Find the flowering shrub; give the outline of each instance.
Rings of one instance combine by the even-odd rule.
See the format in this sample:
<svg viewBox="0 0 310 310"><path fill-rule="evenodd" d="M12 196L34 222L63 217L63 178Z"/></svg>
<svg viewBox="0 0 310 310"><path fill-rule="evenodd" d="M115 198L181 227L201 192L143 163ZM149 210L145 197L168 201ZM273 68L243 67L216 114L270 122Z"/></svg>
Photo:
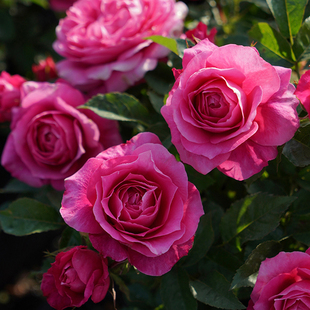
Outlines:
<svg viewBox="0 0 310 310"><path fill-rule="evenodd" d="M77 246L65 252L61 252L56 256L55 261L49 269L43 276L41 287L43 294L47 299L50 305L57 310L61 310L70 307L79 307L87 301L90 297L93 301L98 303L104 298L108 290L110 282L107 264L107 260L102 258L96 252L89 250L84 246Z"/></svg>
<svg viewBox="0 0 310 310"><path fill-rule="evenodd" d="M187 181L187 177L183 164L176 161L175 157L166 150L155 135L150 133L140 133L125 144L109 148L87 162L77 173L66 179L65 186L65 191L60 212L67 224L78 231L89 233L90 240L94 246L104 257L108 256L117 261L122 261L126 259L141 272L150 275L161 275L169 271L172 267L182 256L186 255L192 246L194 234L203 211L199 192L193 184Z"/></svg>
<svg viewBox="0 0 310 310"><path fill-rule="evenodd" d="M257 280L251 295L251 300L247 309L249 310L254 309L305 309L309 308L309 286L310 274L309 276L310 263L309 248L305 253L299 252L290 252L292 253L281 252L273 258L267 259L262 262L259 270Z"/></svg>
<svg viewBox="0 0 310 310"><path fill-rule="evenodd" d="M152 1L148 0L127 2L119 0L115 1L105 0L85 0L74 3L73 7L69 9L65 18L61 20L56 30L57 39L53 46L57 53L67 58L57 64L59 75L81 90L94 94L125 90L143 77L146 71L153 70L156 66L158 59L167 56L169 51L165 48L150 41L146 41L145 38L154 35L172 36L177 38L182 32L183 20L187 12L187 7L181 2L175 3L175 0L166 0Z"/></svg>
<svg viewBox="0 0 310 310"><path fill-rule="evenodd" d="M309 115L310 7L306 0L275 1L187 0L80 0L75 1L25 0L0 2L0 139L1 143L0 214L1 251L0 278L0 309L67 309L169 310L264 309L289 310L309 308L310 184L310 122Z"/></svg>
<svg viewBox="0 0 310 310"><path fill-rule="evenodd" d="M255 48L232 45L218 47L207 40L203 40L194 47L184 51L183 70L175 73L177 78L165 105L161 111L171 130L172 141L180 154L181 160L191 165L201 173L206 174L216 167L225 174L238 180L244 180L261 171L268 161L277 157L277 146L283 144L292 138L299 125L296 109L298 101L294 95L295 87L289 83L292 70L272 66L260 57Z"/></svg>
<svg viewBox="0 0 310 310"><path fill-rule="evenodd" d="M117 125L114 121L106 120L100 120L104 125L104 130L99 130L102 124L98 126L92 119L87 117L81 110L75 108L84 104L85 100L80 92L65 83L58 82L54 84L34 82L27 82L22 85L21 106L15 110L11 124L11 131L2 154L1 163L14 177L34 187L39 187L50 183L56 190L62 190L64 179L78 170L86 161L90 157L94 156L104 149L114 144L121 142L121 138L118 133Z"/></svg>

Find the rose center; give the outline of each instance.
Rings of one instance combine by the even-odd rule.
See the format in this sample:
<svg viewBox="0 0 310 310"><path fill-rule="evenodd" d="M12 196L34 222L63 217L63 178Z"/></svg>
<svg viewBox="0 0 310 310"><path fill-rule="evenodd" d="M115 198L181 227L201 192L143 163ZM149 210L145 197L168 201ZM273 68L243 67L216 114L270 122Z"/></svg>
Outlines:
<svg viewBox="0 0 310 310"><path fill-rule="evenodd" d="M62 285L70 288L70 290L74 291L79 293L84 291L85 285L79 278L75 269L69 266L65 268L62 274L60 279L61 283L60 284Z"/></svg>
<svg viewBox="0 0 310 310"><path fill-rule="evenodd" d="M135 212L140 210L141 209L143 193L142 193L141 189L137 188L129 188L127 192L125 194L123 198L124 205L128 212L133 211Z"/></svg>
<svg viewBox="0 0 310 310"><path fill-rule="evenodd" d="M52 130L51 126L49 125L43 125L38 128L37 135L37 144L40 151L45 152L51 152L54 150L55 144L58 139L58 138Z"/></svg>
<svg viewBox="0 0 310 310"><path fill-rule="evenodd" d="M207 114L208 116L217 117L223 117L227 114L229 109L226 101L220 94L216 93L203 92L203 100L205 104L203 106L203 110L201 111L203 114Z"/></svg>

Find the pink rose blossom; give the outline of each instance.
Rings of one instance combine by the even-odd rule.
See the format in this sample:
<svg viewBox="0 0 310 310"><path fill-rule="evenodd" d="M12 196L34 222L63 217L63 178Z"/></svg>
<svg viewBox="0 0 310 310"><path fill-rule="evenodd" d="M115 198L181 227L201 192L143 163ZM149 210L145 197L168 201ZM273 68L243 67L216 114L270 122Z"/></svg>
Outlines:
<svg viewBox="0 0 310 310"><path fill-rule="evenodd" d="M237 180L244 180L257 173L273 159L278 155L277 146L282 145L292 138L299 125L299 121L296 109L298 101L294 94L295 88L290 82L291 70L271 65L262 59L254 47L246 47L233 44L219 47L205 39L193 47L185 50L183 61L183 70L175 70L176 81L169 95L166 104L161 111L171 130L172 142L176 147L182 161L192 166L202 174L206 174L216 167L225 174Z"/></svg>
<svg viewBox="0 0 310 310"><path fill-rule="evenodd" d="M297 88L295 92L295 94L301 102L304 107L308 113L309 115L310 113L310 70L308 70L302 75L298 83Z"/></svg>
<svg viewBox="0 0 310 310"><path fill-rule="evenodd" d="M52 80L57 78L58 76L56 70L55 62L51 56L49 56L45 59L40 60L38 65L32 65L32 70L35 75L37 80L41 82Z"/></svg>
<svg viewBox="0 0 310 310"><path fill-rule="evenodd" d="M2 70L0 77L0 122L11 121L11 111L13 107L19 106L20 102L20 87L26 80L22 77L18 75L12 75L12 76L8 73Z"/></svg>
<svg viewBox="0 0 310 310"><path fill-rule="evenodd" d="M50 6L52 10L57 11L65 11L77 1L75 0L49 0Z"/></svg>
<svg viewBox="0 0 310 310"><path fill-rule="evenodd" d="M276 256L272 258L268 258L261 263L256 283L253 290L247 310L257 310L270 309L283 310L306 309L310 309L310 248L305 253L301 252L281 252Z"/></svg>
<svg viewBox="0 0 310 310"><path fill-rule="evenodd" d="M63 190L64 179L77 171L86 161L90 157L95 156L104 149L121 142L121 139L116 122L104 119L87 109L77 109L77 107L84 104L85 100L81 93L67 84L59 82L54 84L35 82L25 82L22 87L22 94L21 107L14 109L10 133L5 145L1 161L2 165L10 172L12 176L34 187L39 187L50 183L56 190Z"/></svg>
<svg viewBox="0 0 310 310"><path fill-rule="evenodd" d="M138 134L125 144L109 148L94 158L90 158L80 170L65 181L65 191L60 212L66 223L78 231L89 233L90 240L95 248L105 257L109 256L116 261L122 261L126 259L139 270L145 274L157 276L168 272L176 262L190 250L200 217L203 213L202 205L199 192L193 184L189 182L183 164L177 161L160 142L156 135L147 132Z"/></svg>
<svg viewBox="0 0 310 310"><path fill-rule="evenodd" d="M61 20L56 29L57 39L53 46L55 51L66 58L57 64L59 76L67 80L73 85L83 91L93 94L124 90L133 85L143 77L146 72L155 68L159 59L168 55L168 49L143 38L154 35L170 36L177 37L181 35L183 27L183 20L187 13L187 6L182 2L175 2L175 0L133 0L129 1L115 0L79 0L67 12L67 17Z"/></svg>
<svg viewBox="0 0 310 310"><path fill-rule="evenodd" d="M79 307L82 305L91 297L92 301L97 303L103 300L106 295L110 282L107 264L107 260L102 258L99 254L89 249L85 246L77 246L65 252L61 252L56 256L55 261L47 272L43 276L41 287L43 294L47 299L47 301L54 309L61 310L70 307Z"/></svg>
<svg viewBox="0 0 310 310"><path fill-rule="evenodd" d="M197 26L194 29L190 30L189 30L185 33L186 37L187 38L193 41L194 41L194 38L201 40L208 38L213 44L215 42L214 39L217 32L216 28L212 28L208 34L208 29L207 25L201 22L199 22Z"/></svg>

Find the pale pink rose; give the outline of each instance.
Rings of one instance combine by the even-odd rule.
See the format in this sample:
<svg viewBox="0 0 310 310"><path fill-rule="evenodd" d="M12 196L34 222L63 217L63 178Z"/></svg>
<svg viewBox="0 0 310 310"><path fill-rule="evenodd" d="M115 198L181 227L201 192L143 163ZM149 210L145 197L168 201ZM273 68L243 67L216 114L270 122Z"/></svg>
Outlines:
<svg viewBox="0 0 310 310"><path fill-rule="evenodd" d="M310 113L310 70L307 70L301 77L299 81L296 89L295 94L298 98L308 113L309 115Z"/></svg>
<svg viewBox="0 0 310 310"><path fill-rule="evenodd" d="M83 95L77 90L67 84L59 82L55 83L25 82L22 87L22 94L21 107L13 109L13 116L11 124L11 131L6 142L1 159L2 165L10 172L12 176L34 187L39 187L50 183L56 190L64 190L64 179L77 171L86 161L90 157L95 156L104 149L121 142L121 139L116 122L104 119L89 110L76 108L85 102Z"/></svg>
<svg viewBox="0 0 310 310"><path fill-rule="evenodd" d="M19 106L20 102L20 87L26 80L22 77L18 75L12 75L12 76L8 73L2 70L0 77L0 122L11 121L11 111L13 107Z"/></svg>
<svg viewBox="0 0 310 310"><path fill-rule="evenodd" d="M287 310L293 310L298 309L303 310L310 309L310 248L305 253L301 252L281 252L276 256L272 258L268 258L262 262L259 270L257 280L251 295L251 299L248 306L247 310L262 310L266 309Z"/></svg>
<svg viewBox="0 0 310 310"><path fill-rule="evenodd" d="M57 40L53 45L55 51L67 58L56 65L59 75L81 90L92 94L116 91L124 91L142 78L146 72L155 68L159 59L168 55L169 50L144 38L153 35L159 35L173 37L177 37L181 35L183 27L183 20L187 13L187 6L182 2L175 2L175 0L133 0L129 1L117 0L79 0L67 12L67 16L61 20L56 29Z"/></svg>
<svg viewBox="0 0 310 310"><path fill-rule="evenodd" d="M294 94L295 88L290 82L291 70L271 65L262 59L255 48L235 45L216 46L206 38L193 47L185 50L183 61L183 70L175 70L176 81L169 95L166 104L161 111L171 130L172 142L176 147L182 161L190 165L202 174L206 174L216 167L225 174L237 180L244 180L258 172L277 156L277 146L282 145L292 138L299 125L299 121L296 109L298 101Z"/></svg>
<svg viewBox="0 0 310 310"><path fill-rule="evenodd" d="M167 151L155 134L145 132L137 135L126 143L107 149L94 158L90 158L78 172L65 180L65 191L60 212L66 223L70 226L79 231L88 233L93 246L105 257L109 256L116 261L122 261L126 259L139 270L146 274L156 276L161 275L169 271L176 262L190 250L200 217L204 213L199 192L193 184L189 182L183 164L177 161L174 156Z"/></svg>
<svg viewBox="0 0 310 310"><path fill-rule="evenodd" d="M61 252L55 257L55 262L51 264L51 268L44 274L41 285L41 289L49 304L55 309L60 310L70 307L79 307L85 303L90 297L93 302L97 303L103 300L109 287L110 281L107 264L107 260L103 258L97 253L89 249L85 246L77 246L65 252Z"/></svg>
<svg viewBox="0 0 310 310"><path fill-rule="evenodd" d="M57 11L65 11L70 8L69 7L73 5L74 2L76 2L76 0L49 0L50 6L52 10Z"/></svg>
<svg viewBox="0 0 310 310"><path fill-rule="evenodd" d="M199 22L197 26L193 29L189 30L185 33L185 37L191 40L195 43L195 38L202 40L208 38L213 44L215 41L215 36L217 33L217 32L216 28L212 28L208 34L208 29L207 25L201 22Z"/></svg>

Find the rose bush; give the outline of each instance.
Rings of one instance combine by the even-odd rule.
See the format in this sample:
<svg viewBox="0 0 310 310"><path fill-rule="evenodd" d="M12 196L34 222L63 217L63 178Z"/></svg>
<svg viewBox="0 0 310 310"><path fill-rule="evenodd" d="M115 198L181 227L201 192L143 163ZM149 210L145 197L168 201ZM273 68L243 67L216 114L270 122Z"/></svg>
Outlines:
<svg viewBox="0 0 310 310"><path fill-rule="evenodd" d="M81 90L93 94L125 90L141 79L147 71L152 70L156 67L158 59L168 55L169 50L144 38L152 35L175 36L181 36L184 18L187 13L187 8L184 3L173 0L135 0L130 2L117 0L79 0L67 12L67 16L61 20L56 30L57 39L53 46L55 51L66 58L57 64L57 68L59 75Z"/></svg>
<svg viewBox="0 0 310 310"><path fill-rule="evenodd" d="M60 212L66 223L78 231L89 233L90 240L95 248L105 257L109 256L116 261L122 261L126 259L140 271L149 275L161 275L169 271L176 262L183 256L187 254L192 245L195 232L203 210L199 192L193 184L188 181L183 164L177 161L174 156L165 149L156 135L147 132L138 134L125 144L109 148L94 158L90 158L80 170L65 181L65 191Z"/></svg>
<svg viewBox="0 0 310 310"><path fill-rule="evenodd" d="M12 75L12 76L8 73L2 70L0 77L0 122L11 121L11 111L13 107L19 106L20 102L20 87L26 80L22 77L18 75Z"/></svg>
<svg viewBox="0 0 310 310"><path fill-rule="evenodd" d="M99 254L89 249L85 246L77 246L65 252L61 252L55 257L55 262L51 264L51 268L44 274L41 285L41 289L49 304L55 309L60 310L70 307L79 307L87 301L91 297L92 301L98 303L105 298L110 282L107 264L107 260L102 258Z"/></svg>
<svg viewBox="0 0 310 310"><path fill-rule="evenodd" d="M22 85L21 107L13 109L13 116L11 126L11 130L2 153L1 164L10 172L12 176L34 187L39 187L50 183L56 190L62 190L64 179L78 170L88 158L94 156L107 147L120 143L121 139L116 122L109 120L103 119L91 111L76 108L85 102L83 95L79 91L64 83L60 82L54 83L27 82Z"/></svg>
<svg viewBox="0 0 310 310"><path fill-rule="evenodd" d="M251 300L248 306L248 310L274 309L279 310L308 309L310 308L310 248L305 253L301 252L281 252L276 256L272 258L268 258L262 262L259 270L257 280L251 295Z"/></svg>
<svg viewBox="0 0 310 310"><path fill-rule="evenodd" d="M176 147L182 161L189 164L201 173L206 174L216 167L225 174L238 180L243 180L257 173L273 159L278 155L277 146L281 145L291 139L299 126L298 116L296 110L298 101L294 94L295 88L290 82L291 70L283 67L272 66L261 58L255 48L235 45L227 45L218 47L206 39L191 48L184 51L183 70L175 70L176 81L169 95L166 104L161 111L171 130L172 142Z"/></svg>
<svg viewBox="0 0 310 310"><path fill-rule="evenodd" d="M296 89L295 94L301 102L304 107L308 113L309 115L310 111L310 72L308 69L301 77L299 81Z"/></svg>

